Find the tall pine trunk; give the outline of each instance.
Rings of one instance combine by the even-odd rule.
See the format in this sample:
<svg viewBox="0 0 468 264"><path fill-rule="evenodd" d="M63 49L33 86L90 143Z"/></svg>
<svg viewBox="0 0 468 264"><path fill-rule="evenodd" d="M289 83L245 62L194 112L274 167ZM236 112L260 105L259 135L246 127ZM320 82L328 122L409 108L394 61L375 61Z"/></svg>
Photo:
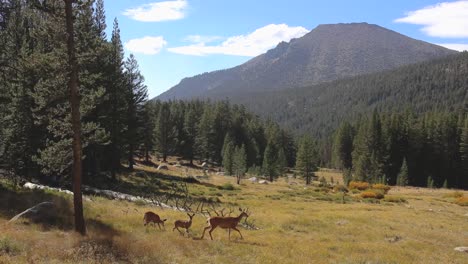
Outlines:
<svg viewBox="0 0 468 264"><path fill-rule="evenodd" d="M73 164L72 171L74 202L75 230L84 236L86 234L86 230L83 213L82 194L81 190L82 172L82 156L81 133L80 108L80 97L78 87L78 71L75 53L74 32L72 4L73 0L64 0L65 4L66 21L67 43L69 66L69 76L68 87L70 92L71 116L73 135L72 147L73 149Z"/></svg>

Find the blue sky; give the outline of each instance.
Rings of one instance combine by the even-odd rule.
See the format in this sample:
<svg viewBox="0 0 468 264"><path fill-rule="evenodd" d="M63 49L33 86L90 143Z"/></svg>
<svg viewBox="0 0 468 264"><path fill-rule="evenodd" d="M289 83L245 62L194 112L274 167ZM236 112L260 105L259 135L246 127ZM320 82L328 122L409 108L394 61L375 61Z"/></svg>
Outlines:
<svg viewBox="0 0 468 264"><path fill-rule="evenodd" d="M275 46L279 41L287 41L295 37L300 37L320 24L362 22L376 24L414 38L446 46L458 50L468 49L468 1L394 0L389 1L369 0L329 0L325 1L301 0L172 0L163 1L139 0L106 0L105 5L109 37L111 32L114 18L118 19L126 55L133 53L137 59L151 98L156 96L180 82L182 78L210 71L228 68L241 64Z"/></svg>

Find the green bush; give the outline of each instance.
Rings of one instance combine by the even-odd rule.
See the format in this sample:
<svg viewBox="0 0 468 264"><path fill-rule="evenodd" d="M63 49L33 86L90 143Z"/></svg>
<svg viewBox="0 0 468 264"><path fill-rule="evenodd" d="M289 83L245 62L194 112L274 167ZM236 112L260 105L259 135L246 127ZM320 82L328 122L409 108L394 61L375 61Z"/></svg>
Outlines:
<svg viewBox="0 0 468 264"><path fill-rule="evenodd" d="M223 184L223 185L218 187L219 189L224 190L235 190L235 187L230 183L225 183L227 184Z"/></svg>

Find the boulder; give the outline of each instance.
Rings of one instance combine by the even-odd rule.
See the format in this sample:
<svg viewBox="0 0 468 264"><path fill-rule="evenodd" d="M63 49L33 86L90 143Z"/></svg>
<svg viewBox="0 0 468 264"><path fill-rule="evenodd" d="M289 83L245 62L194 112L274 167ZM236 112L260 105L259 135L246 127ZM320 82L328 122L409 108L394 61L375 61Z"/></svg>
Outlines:
<svg viewBox="0 0 468 264"><path fill-rule="evenodd" d="M252 177L247 180L252 181L250 182L254 183L258 182L258 179L256 177Z"/></svg>
<svg viewBox="0 0 468 264"><path fill-rule="evenodd" d="M167 165L162 164L158 166L157 170L168 170L168 169Z"/></svg>
<svg viewBox="0 0 468 264"><path fill-rule="evenodd" d="M455 248L454 249L454 250L460 252L464 252L468 253L468 247L457 247Z"/></svg>
<svg viewBox="0 0 468 264"><path fill-rule="evenodd" d="M260 184L265 184L266 185L270 183L266 180L261 180L257 182Z"/></svg>
<svg viewBox="0 0 468 264"><path fill-rule="evenodd" d="M207 162L203 162L201 166L203 168L208 168L208 166Z"/></svg>
<svg viewBox="0 0 468 264"><path fill-rule="evenodd" d="M217 172L216 175L220 176L224 176L224 172Z"/></svg>

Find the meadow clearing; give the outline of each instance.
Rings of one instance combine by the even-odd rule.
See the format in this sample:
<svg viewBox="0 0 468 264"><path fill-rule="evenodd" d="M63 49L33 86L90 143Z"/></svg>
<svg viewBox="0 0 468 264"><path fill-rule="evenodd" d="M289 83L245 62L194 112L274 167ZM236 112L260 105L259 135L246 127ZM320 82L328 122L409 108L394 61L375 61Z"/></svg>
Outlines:
<svg viewBox="0 0 468 264"><path fill-rule="evenodd" d="M237 232L232 232L229 242L227 230L215 229L212 242L207 233L204 240L199 240L206 223L206 216L199 214L194 216L190 236L183 236L172 230L175 219L189 219L184 212L150 205L140 202L112 200L96 196L86 196L84 203L88 232L85 238L72 232L71 196L50 191L15 190L5 181L0 182L0 263L468 263L468 253L454 251L455 247L468 246L468 207L455 204L457 197L468 197L468 191L406 187L392 187L383 200L361 199L359 193L349 192L343 199L343 193L316 186L305 186L302 179L282 178L271 184L253 183L244 178L240 185L235 184L235 178L213 174L197 183L186 184L191 197L220 201L224 207L236 209L231 215L238 216L237 207L249 208L251 214L247 221L259 230L239 228L245 238L241 240ZM150 195L155 192L167 189L172 182L182 181L188 175L201 175L201 170L170 166L168 171L160 171L140 164L134 172L120 175L118 183L102 186L124 192ZM24 219L11 223L7 222L12 216L41 201L54 201L59 207L59 219L47 225L30 222ZM143 227L143 216L146 211L152 211L167 219L164 231L152 226ZM342 182L340 172L322 169L317 174L330 182Z"/></svg>

